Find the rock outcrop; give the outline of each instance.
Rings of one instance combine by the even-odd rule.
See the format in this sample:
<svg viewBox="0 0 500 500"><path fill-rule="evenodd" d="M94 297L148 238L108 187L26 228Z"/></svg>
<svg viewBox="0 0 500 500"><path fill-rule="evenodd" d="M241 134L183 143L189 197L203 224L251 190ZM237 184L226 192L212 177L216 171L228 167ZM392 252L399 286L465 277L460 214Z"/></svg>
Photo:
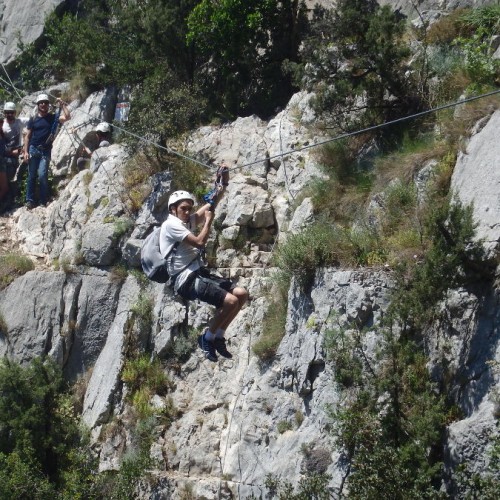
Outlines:
<svg viewBox="0 0 500 500"><path fill-rule="evenodd" d="M490 118L486 118L480 122L482 129L471 138L464 152L460 153L453 173L451 187L463 204L468 205L473 203L474 211L474 218L477 224L477 238L483 241L489 256L493 259L498 252L500 243L500 145L497 139L500 125L500 111L496 111Z"/></svg>
<svg viewBox="0 0 500 500"><path fill-rule="evenodd" d="M32 257L38 266L0 292L0 312L8 331L0 335L0 354L26 363L36 356L49 355L62 366L69 381L88 376L83 415L96 440L111 419L127 420L126 387L120 378L130 342L165 361L173 377L172 401L178 416L150 449L158 461L153 489L146 494L158 498L172 496L189 484L197 498L215 498L221 493L243 497L264 494L266 474L296 481L305 471L329 473L333 490L339 490L346 474L345 464L329 433L328 406L339 404L339 395L334 380L334 367L325 354L324 339L330 329L355 324L375 330L388 304L391 271L320 269L307 295L295 283L289 291L286 330L274 361L260 362L251 347L261 335L273 275L268 263L274 241L290 232L296 232L312 219L312 204L307 197L296 209L292 201L312 177L321 175L309 150L283 155L321 139L311 132L307 94L299 93L269 124L253 116L222 126L201 127L187 139L189 154L205 160L226 161L235 168L227 194L217 209L218 234L211 242L219 269L249 289L252 299L226 332L234 359L212 364L205 361L188 331L201 329L213 311L208 306L195 303L187 306L165 286L142 282L132 273L119 275L112 267L120 261L137 268L140 245L149 228L164 219L172 174L163 172L151 177L151 192L137 215L130 212L122 184L129 151L118 143L94 153L89 167L61 184L63 189L47 208L14 210L9 220L10 244ZM481 288L450 290L428 341L429 370L436 381L451 380L452 396L464 416L448 426L444 454L449 478L459 463L470 459L472 471L483 471L498 412L497 399L500 324L498 291L491 282ZM463 203L474 202L474 212L491 258L497 255L499 237L498 172L495 133L500 117L498 111L482 123L459 158L451 184ZM101 470L117 469L131 442L126 429L108 436L100 448ZM55 165L63 179L74 145L59 135ZM139 326L137 303L150 300L152 317L147 325ZM432 161L415 178L420 198L424 199ZM81 106L92 116L95 103L107 102L113 90L92 96ZM80 120L77 101L68 129ZM156 394L153 401L160 409L170 403ZM377 339L368 334L372 350Z"/></svg>
<svg viewBox="0 0 500 500"><path fill-rule="evenodd" d="M0 44L0 62L4 63L9 63L19 54L18 39L25 45L35 42L39 39L43 32L46 17L56 9L69 3L63 0L0 0L0 16L2 39L3 44Z"/></svg>

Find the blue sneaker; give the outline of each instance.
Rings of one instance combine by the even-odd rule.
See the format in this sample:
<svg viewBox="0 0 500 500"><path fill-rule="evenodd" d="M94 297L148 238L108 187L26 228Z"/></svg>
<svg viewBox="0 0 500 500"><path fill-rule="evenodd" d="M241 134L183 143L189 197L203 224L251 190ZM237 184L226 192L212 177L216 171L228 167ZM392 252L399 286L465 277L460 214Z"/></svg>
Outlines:
<svg viewBox="0 0 500 500"><path fill-rule="evenodd" d="M214 346L217 352L222 356L226 358L230 359L233 357L231 353L227 350L225 338L221 337L216 337L214 341Z"/></svg>
<svg viewBox="0 0 500 500"><path fill-rule="evenodd" d="M204 334L198 336L198 343L206 358L211 361L213 362L217 362L218 358L215 351L215 347L214 342L211 342L206 339Z"/></svg>

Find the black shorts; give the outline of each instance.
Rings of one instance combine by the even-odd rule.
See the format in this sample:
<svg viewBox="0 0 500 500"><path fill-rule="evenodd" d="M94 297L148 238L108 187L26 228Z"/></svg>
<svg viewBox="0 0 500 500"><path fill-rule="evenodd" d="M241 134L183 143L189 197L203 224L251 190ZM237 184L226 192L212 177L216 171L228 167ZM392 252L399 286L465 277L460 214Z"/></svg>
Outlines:
<svg viewBox="0 0 500 500"><path fill-rule="evenodd" d="M186 300L191 300L198 299L218 308L222 307L226 294L232 291L235 287L231 280L220 277L210 273L206 268L202 268L192 273L178 290L177 293Z"/></svg>

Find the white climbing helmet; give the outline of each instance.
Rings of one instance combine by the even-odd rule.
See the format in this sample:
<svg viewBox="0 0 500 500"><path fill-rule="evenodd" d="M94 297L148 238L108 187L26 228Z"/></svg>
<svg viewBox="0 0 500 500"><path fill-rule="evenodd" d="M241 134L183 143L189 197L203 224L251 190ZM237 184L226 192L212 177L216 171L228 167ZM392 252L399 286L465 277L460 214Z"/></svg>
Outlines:
<svg viewBox="0 0 500 500"><path fill-rule="evenodd" d="M36 104L37 104L43 101L49 101L49 96L46 94L41 94L37 96Z"/></svg>
<svg viewBox="0 0 500 500"><path fill-rule="evenodd" d="M16 106L14 102L5 102L3 110L6 111L16 111Z"/></svg>
<svg viewBox="0 0 500 500"><path fill-rule="evenodd" d="M193 202L193 206L196 203L195 198L189 192L180 190L182 191L176 191L171 194L168 201L168 209L170 210L171 205L183 200L189 200Z"/></svg>
<svg viewBox="0 0 500 500"><path fill-rule="evenodd" d="M109 123L105 122L102 122L97 125L95 130L98 132L106 133L110 132L111 128Z"/></svg>

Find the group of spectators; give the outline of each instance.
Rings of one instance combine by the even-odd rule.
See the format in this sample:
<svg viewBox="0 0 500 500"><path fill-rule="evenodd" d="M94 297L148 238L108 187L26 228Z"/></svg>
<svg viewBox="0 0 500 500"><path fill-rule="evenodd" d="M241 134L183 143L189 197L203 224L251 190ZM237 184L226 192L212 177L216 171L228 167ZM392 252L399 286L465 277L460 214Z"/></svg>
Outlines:
<svg viewBox="0 0 500 500"><path fill-rule="evenodd" d="M58 125L63 123L71 118L70 111L66 103L57 97L55 104L58 111L50 112L50 102L48 94L40 94L36 100L36 107L30 117L16 117L16 104L12 102L6 102L0 115L0 213L13 208L20 200L23 182L27 172L25 199L25 206L30 210L38 205L45 206L49 200L49 186L48 177L53 141L57 132ZM76 163L77 168L81 169L85 167L94 149L110 145L111 126L107 123L102 121L93 132L95 146L90 147L81 142L78 148ZM38 197L36 192L38 180Z"/></svg>

